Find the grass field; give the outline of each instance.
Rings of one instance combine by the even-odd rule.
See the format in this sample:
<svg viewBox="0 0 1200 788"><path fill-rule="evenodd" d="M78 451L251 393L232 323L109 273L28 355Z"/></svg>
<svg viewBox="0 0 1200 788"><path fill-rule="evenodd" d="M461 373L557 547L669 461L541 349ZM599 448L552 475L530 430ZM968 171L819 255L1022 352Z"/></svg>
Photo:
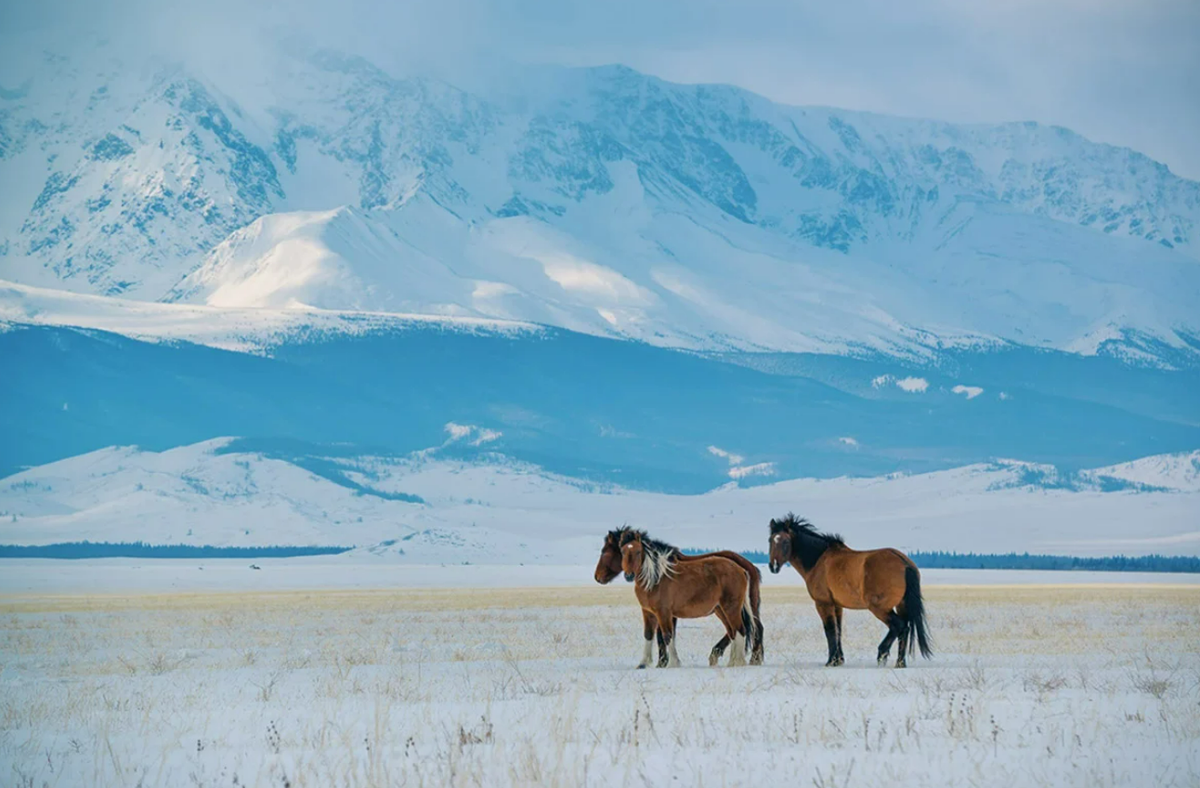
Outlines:
<svg viewBox="0 0 1200 788"><path fill-rule="evenodd" d="M1200 588L1116 586L928 587L926 594L937 656L902 670L876 668L873 656L883 628L866 612L846 612L846 667L824 669L824 635L803 588L764 588L767 665L708 669L706 652L721 632L716 619L680 623L682 669L635 671L641 651L640 619L630 587L150 595L123 597L0 597L0 786L292 786L588 785L991 786L1062 785L1200 786Z"/></svg>

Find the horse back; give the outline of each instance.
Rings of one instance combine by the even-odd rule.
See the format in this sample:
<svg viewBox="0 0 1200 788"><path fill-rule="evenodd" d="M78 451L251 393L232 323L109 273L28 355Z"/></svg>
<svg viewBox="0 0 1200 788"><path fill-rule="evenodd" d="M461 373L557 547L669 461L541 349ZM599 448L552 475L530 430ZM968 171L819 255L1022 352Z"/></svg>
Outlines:
<svg viewBox="0 0 1200 788"><path fill-rule="evenodd" d="M734 597L741 599L748 593L749 579L747 572L734 562L724 557L713 555L678 563L675 576L671 578L673 596L680 602L686 604L714 604L722 597Z"/></svg>
<svg viewBox="0 0 1200 788"><path fill-rule="evenodd" d="M739 565L749 576L751 583L761 582L761 572L758 567L752 562L739 553L732 551L725 550L706 554L704 557L718 557L728 559Z"/></svg>

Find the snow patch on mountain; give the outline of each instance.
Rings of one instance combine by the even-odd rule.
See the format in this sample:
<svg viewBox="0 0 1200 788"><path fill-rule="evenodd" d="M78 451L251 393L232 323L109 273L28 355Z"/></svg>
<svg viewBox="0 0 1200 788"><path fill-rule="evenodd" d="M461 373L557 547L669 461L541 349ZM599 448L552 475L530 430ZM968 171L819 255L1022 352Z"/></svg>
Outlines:
<svg viewBox="0 0 1200 788"><path fill-rule="evenodd" d="M1082 476L1098 484L1111 480L1121 480L1135 485L1179 491L1200 492L1200 450L1189 453L1159 455L1083 472Z"/></svg>

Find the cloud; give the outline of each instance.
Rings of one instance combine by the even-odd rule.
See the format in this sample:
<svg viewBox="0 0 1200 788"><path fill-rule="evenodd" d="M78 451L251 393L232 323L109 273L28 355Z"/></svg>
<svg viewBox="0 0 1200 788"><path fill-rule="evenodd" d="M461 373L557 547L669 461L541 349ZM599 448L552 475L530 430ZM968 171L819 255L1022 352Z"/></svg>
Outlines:
<svg viewBox="0 0 1200 788"><path fill-rule="evenodd" d="M928 388L928 380L918 377L907 377L896 381L896 386L905 391L911 393L924 393Z"/></svg>
<svg viewBox="0 0 1200 788"><path fill-rule="evenodd" d="M983 393L984 389L980 387L964 385L960 384L955 386L951 389L952 393L965 395L968 400L973 399Z"/></svg>
<svg viewBox="0 0 1200 788"><path fill-rule="evenodd" d="M474 439L469 441L470 445L477 446L494 441L502 437L502 432L473 425L464 425L453 422L449 422L443 427L449 436L446 443L451 443L469 438L474 435Z"/></svg>
<svg viewBox="0 0 1200 788"><path fill-rule="evenodd" d="M494 441L502 437L502 432L485 428L477 428L478 432L475 440L471 442L471 445L477 446Z"/></svg>
<svg viewBox="0 0 1200 788"><path fill-rule="evenodd" d="M900 389L909 393L924 393L928 388L929 384L926 379L918 377L906 377L899 380L892 375L882 375L872 379L872 386L877 389L893 384Z"/></svg>
<svg viewBox="0 0 1200 788"><path fill-rule="evenodd" d="M738 465L746 459L740 455L728 452L716 446L710 445L707 451L716 456L726 459L730 465Z"/></svg>
<svg viewBox="0 0 1200 788"><path fill-rule="evenodd" d="M774 463L768 462L746 466L731 467L728 472L729 477L736 480L751 476L771 476L775 475L775 467Z"/></svg>

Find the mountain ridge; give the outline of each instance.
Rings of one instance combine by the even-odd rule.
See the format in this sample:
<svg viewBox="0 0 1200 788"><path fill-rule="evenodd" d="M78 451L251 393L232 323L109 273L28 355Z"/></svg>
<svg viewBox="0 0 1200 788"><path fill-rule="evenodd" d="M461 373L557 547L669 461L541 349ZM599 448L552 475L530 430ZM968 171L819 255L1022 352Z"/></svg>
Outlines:
<svg viewBox="0 0 1200 788"><path fill-rule="evenodd" d="M1197 494L1197 453L1145 457L1124 469L1141 483L1116 490L1100 484L1073 488L1029 476L1027 463L1005 462L972 465L923 474L894 474L874 478L794 479L751 488L730 484L693 496L669 496L569 478L495 453L465 460L434 447L403 457L330 457L323 469L221 438L157 453L116 446L31 469L0 480L0 541L11 545L83 540L233 546L354 544L360 556L371 555L401 563L584 563L593 560L604 532L623 520L688 545L722 544L735 549L763 549L768 518L798 506L814 521L852 533L859 544L891 543L902 534L901 549L977 551L1056 551L1079 555L1187 552L1200 540L1188 516ZM1080 478L1105 478L1120 468L1087 470ZM1144 526L1131 535L1126 520L1139 515ZM562 511L576 513L564 522Z"/></svg>
<svg viewBox="0 0 1200 788"><path fill-rule="evenodd" d="M24 283L101 294L243 306L302 306L517 319L682 348L851 352L855 347L905 354L929 341L1010 342L1095 352L1099 336L1154 364L1153 343L1126 340L1128 332L1191 355L1200 280L1196 224L1200 219L1200 186L1134 151L1090 142L1067 130L1033 124L959 125L774 103L732 86L680 86L621 67L545 70L539 79L482 97L430 78L393 78L360 57L292 49L279 54L267 75L222 87L177 65L155 71L114 66L91 75L69 60L46 67L56 75L0 102L0 175L23 175L0 211L0 276ZM307 214L348 210L359 228L342 236L351 253L317 251L312 283L293 284L304 257L293 238L252 254L229 254L256 222L287 224ZM86 109L72 115L63 97L87 97ZM331 230L314 226L308 237L324 243Z"/></svg>

